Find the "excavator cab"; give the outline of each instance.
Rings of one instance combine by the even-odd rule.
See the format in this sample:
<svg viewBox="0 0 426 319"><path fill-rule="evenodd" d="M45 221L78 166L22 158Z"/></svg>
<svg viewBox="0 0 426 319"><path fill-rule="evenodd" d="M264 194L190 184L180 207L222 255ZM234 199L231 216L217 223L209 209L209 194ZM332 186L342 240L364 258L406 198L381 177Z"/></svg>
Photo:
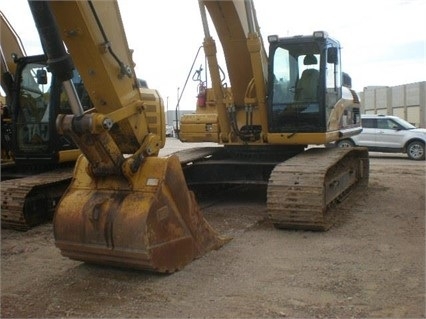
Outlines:
<svg viewBox="0 0 426 319"><path fill-rule="evenodd" d="M6 93L8 117L2 120L2 147L6 146L7 155L10 159L9 165L2 167L2 189L1 224L2 228L12 228L18 230L26 230L39 224L52 219L55 207L70 181L72 174L72 166L80 153L75 143L69 138L58 134L55 123L58 113L71 113L68 98L56 76L50 72L45 55L21 56L14 55L14 63L9 65L14 67L2 68L2 86ZM80 82L78 73L74 71L74 81L77 87ZM84 95L84 90L79 92Z"/></svg>
<svg viewBox="0 0 426 319"><path fill-rule="evenodd" d="M352 105L346 106L340 110L336 103L346 95L355 98L344 84L341 70L340 55L340 43L330 38L325 32L321 31L309 36L301 36L281 38L275 35L267 37L270 44L269 59L269 81L274 84L269 87L269 128L272 133L288 132L293 133L324 133L337 129L334 120L337 112L345 113L345 120L337 124L342 135L347 130L361 130L359 108Z"/></svg>
<svg viewBox="0 0 426 319"><path fill-rule="evenodd" d="M55 125L56 116L60 113L71 113L67 96L63 91L62 85L48 69L45 55L18 57L16 72L11 83L12 89L7 91L14 92L8 96L13 125L12 136L12 147L15 162L19 165L35 165L40 166L75 161L79 152L77 147L72 140L58 134ZM73 80L76 86L80 88L79 92L81 97L87 96L78 74L75 70ZM91 106L89 100L86 108Z"/></svg>

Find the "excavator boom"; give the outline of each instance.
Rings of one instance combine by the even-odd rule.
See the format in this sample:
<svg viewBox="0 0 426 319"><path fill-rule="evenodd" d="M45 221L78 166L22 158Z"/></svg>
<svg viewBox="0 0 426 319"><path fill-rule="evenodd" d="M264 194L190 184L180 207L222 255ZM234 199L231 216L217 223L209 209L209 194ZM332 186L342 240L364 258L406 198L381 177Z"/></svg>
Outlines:
<svg viewBox="0 0 426 319"><path fill-rule="evenodd" d="M16 71L16 64L14 59L21 57L26 56L25 50L23 45L19 36L9 22L2 12L0 10L0 31L1 45L0 49L1 63L2 74L6 71L14 75ZM3 83L4 79L1 76L0 83L3 89L7 86Z"/></svg>

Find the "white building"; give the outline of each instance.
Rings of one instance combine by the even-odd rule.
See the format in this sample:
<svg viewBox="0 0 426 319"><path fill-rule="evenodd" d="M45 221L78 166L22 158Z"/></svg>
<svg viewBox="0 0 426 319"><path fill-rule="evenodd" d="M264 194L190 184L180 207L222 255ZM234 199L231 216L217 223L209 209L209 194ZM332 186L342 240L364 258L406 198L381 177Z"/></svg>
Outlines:
<svg viewBox="0 0 426 319"><path fill-rule="evenodd" d="M361 99L362 109L362 113L369 114L379 114L394 115L404 119L418 127L426 128L426 81L424 81L390 87L380 86L369 86L364 88L363 92L358 93Z"/></svg>

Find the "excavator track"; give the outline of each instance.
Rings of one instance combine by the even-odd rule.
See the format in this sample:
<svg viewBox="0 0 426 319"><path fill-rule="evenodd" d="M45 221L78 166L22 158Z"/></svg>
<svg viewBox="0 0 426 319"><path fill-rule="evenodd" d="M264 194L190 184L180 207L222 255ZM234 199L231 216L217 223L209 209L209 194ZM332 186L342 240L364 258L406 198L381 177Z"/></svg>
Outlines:
<svg viewBox="0 0 426 319"><path fill-rule="evenodd" d="M330 207L342 200L356 187L364 187L368 186L369 169L368 149L360 148L313 148L277 165L272 172L268 183L267 198L267 208L270 221L278 228L293 229L316 230L325 231L333 225L335 217L329 210Z"/></svg>
<svg viewBox="0 0 426 319"><path fill-rule="evenodd" d="M27 230L46 221L51 220L57 203L69 184L72 177L73 168L64 168L26 177L6 180L1 182L1 227L23 231Z"/></svg>

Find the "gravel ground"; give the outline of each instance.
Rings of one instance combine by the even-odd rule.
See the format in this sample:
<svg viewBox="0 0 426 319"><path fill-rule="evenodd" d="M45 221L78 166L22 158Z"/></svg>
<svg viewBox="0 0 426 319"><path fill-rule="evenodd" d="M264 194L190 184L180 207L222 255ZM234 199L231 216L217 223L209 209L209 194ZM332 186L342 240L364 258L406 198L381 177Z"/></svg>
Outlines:
<svg viewBox="0 0 426 319"><path fill-rule="evenodd" d="M337 208L338 218L336 225L327 232L293 231L277 230L266 221L265 189L259 188L246 188L205 198L200 203L204 216L219 233L234 238L219 250L210 252L174 274L166 275L89 265L62 257L54 244L51 224L41 225L25 233L1 230L1 318L57 317L102 318L281 318L285 317L322 318L378 317L383 318L425 318L425 162L409 161L406 156L400 156L371 153L369 188L355 192ZM171 137L161 155L182 149L181 143Z"/></svg>

